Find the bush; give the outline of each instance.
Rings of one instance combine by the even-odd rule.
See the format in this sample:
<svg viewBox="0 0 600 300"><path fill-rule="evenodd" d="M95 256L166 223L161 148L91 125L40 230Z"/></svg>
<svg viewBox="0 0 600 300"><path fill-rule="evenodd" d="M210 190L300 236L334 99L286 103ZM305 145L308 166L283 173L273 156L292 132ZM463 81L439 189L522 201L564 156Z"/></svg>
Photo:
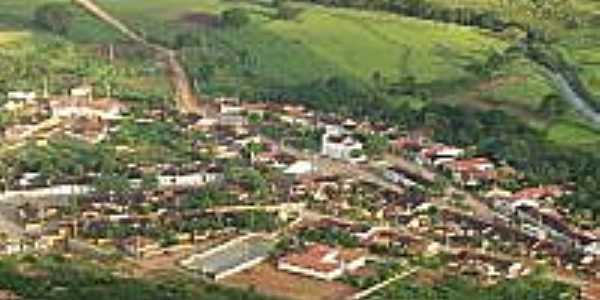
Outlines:
<svg viewBox="0 0 600 300"><path fill-rule="evenodd" d="M66 34L75 16L69 4L57 3L50 3L40 7L35 11L34 18L35 23L42 28L51 32L59 34Z"/></svg>
<svg viewBox="0 0 600 300"><path fill-rule="evenodd" d="M246 25L250 22L250 18L249 14L246 9L240 8L234 8L223 11L221 15L221 21L224 26L229 27L240 28Z"/></svg>

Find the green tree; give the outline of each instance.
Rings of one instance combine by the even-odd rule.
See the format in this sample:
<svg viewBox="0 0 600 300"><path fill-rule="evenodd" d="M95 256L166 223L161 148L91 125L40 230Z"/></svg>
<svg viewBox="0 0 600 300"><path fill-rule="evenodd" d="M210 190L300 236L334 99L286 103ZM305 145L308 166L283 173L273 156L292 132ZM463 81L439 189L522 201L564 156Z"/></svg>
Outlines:
<svg viewBox="0 0 600 300"><path fill-rule="evenodd" d="M150 174L144 174L142 177L141 188L144 190L149 190L156 189L158 186L158 179L157 175L153 173L148 173Z"/></svg>
<svg viewBox="0 0 600 300"><path fill-rule="evenodd" d="M296 18L301 12L303 10L299 9L301 8L295 7L287 1L285 0L279 0L273 2L274 6L276 9L276 18L283 20L292 20Z"/></svg>
<svg viewBox="0 0 600 300"><path fill-rule="evenodd" d="M250 22L250 18L249 14L247 10L242 8L232 8L222 12L221 17L222 24L227 27L240 28L246 25Z"/></svg>
<svg viewBox="0 0 600 300"><path fill-rule="evenodd" d="M42 28L58 34L63 34L67 33L75 16L72 10L69 3L49 3L39 7L34 14L34 20L36 24Z"/></svg>

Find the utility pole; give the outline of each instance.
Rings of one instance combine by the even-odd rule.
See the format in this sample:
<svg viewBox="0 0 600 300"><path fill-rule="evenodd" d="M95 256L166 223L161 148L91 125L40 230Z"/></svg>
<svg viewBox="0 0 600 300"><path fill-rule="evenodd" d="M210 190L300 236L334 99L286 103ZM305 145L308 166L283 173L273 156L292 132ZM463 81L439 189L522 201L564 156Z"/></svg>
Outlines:
<svg viewBox="0 0 600 300"><path fill-rule="evenodd" d="M49 97L49 89L48 84L49 86L48 78L46 75L43 80L43 96L41 96L45 99L48 99Z"/></svg>
<svg viewBox="0 0 600 300"><path fill-rule="evenodd" d="M109 60L111 64L113 64L115 56L114 49L114 44L112 43L110 44L109 45Z"/></svg>

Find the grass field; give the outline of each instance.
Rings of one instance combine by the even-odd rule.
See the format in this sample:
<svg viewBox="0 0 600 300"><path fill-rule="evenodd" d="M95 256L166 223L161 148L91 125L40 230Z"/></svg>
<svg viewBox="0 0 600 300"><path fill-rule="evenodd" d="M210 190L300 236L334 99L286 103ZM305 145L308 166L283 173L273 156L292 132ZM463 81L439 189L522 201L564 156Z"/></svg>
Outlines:
<svg viewBox="0 0 600 300"><path fill-rule="evenodd" d="M201 92L208 94L230 94L257 87L298 87L315 82L327 76L340 76L371 86L374 72L380 73L386 81L393 82L403 77L413 76L419 85L431 90L435 95L453 103L469 105L474 101L481 101L494 107L506 106L510 113L513 107L528 114L536 114L542 98L554 91L529 63L520 60L504 66L496 72L490 82L466 69L470 65L482 62L492 49L502 49L508 45L504 38L477 29L426 21L380 12L368 12L349 9L335 9L318 6L299 4L303 12L294 20L288 21L273 19L274 9L268 6L269 1L183 0L158 0L141 2L137 0L96 0L99 4L150 39L173 46L181 34L200 35L207 45L185 46L181 52L188 69L193 71L209 63L214 69L214 74L210 80L198 82ZM600 75L597 30L582 28L576 31L561 33L563 38L558 45L568 58L580 66L584 81L593 91L600 91ZM14 42L32 33L20 33L18 28L31 28L33 11L42 4L52 2L67 2L67 0L34 0L28 1L6 0L0 3L0 28L8 27L11 32L0 33L0 44ZM78 14L75 24L64 37L75 44L120 43L124 40L110 28L84 14ZM241 5L251 11L252 23L240 29L215 28L204 23L203 17L216 18L221 11ZM159 76L124 78L121 82L129 88L149 88L160 86L162 90L166 82ZM560 121L556 124L541 124L553 128L549 135L550 140L573 142L563 132L580 132L582 127ZM456 5L498 10L497 1L485 0L444 1L445 5ZM577 8L593 11L598 8L597 2L586 0L578 2ZM146 63L144 69L154 68ZM242 61L242 53L248 61Z"/></svg>
<svg viewBox="0 0 600 300"><path fill-rule="evenodd" d="M575 1L570 1L571 6L570 10L580 19L580 25L575 28L566 28L562 26L551 27L551 30L556 40L556 44L570 60L581 68L581 76L589 88L600 97L600 29L600 1L594 0L577 0ZM529 15L523 10L503 3L510 3L510 2L491 0L462 0L458 1L436 0L431 1L439 5L464 7L468 7L483 10L496 12L505 19L516 20L522 22L529 19ZM502 11L508 9L508 13Z"/></svg>
<svg viewBox="0 0 600 300"><path fill-rule="evenodd" d="M419 84L432 90L435 95L458 104L471 105L473 101L481 101L494 107L505 105L509 113L515 109L528 115L536 115L543 97L555 91L528 61L518 60L502 67L489 82L466 70L467 65L483 61L491 49L502 49L508 45L504 38L477 29L426 21L380 12L371 12L348 9L336 9L310 5L300 5L304 12L294 21L272 20L272 8L264 5L265 1L245 2L241 4L252 12L253 23L239 30L209 29L205 24L189 22L185 16L206 15L217 16L221 11L241 3L223 0L194 1L190 0L158 0L142 5L136 0L98 0L102 6L150 38L172 44L175 36L184 32L215 31L221 43L232 53L249 53L252 58L252 77L243 77L245 70L239 61L232 62L224 55L217 57L197 55L198 49L185 49L184 53L192 68L207 61L229 60L229 64L218 62L212 84L202 86L202 92L210 94L239 92L242 86L295 86L315 81L326 75L336 75L351 78L371 85L373 72L379 71L389 82L404 76L414 76ZM577 34L567 31L563 32L564 41L561 45L569 58L581 66L584 82L595 91L600 81L597 46L596 31L588 30L588 39L581 39L581 29ZM551 127L549 138L553 141L568 144L573 142L574 138L566 139L566 131L581 132L582 127L562 122L553 124L525 119L536 126ZM465 0L461 1L443 1L445 5L460 5L496 11L501 9L495 0ZM595 2L583 0L576 9L596 9ZM579 140L583 143L597 132L586 130Z"/></svg>
<svg viewBox="0 0 600 300"><path fill-rule="evenodd" d="M596 147L600 146L600 130L594 129L590 127L587 124L569 119L562 119L553 123L547 130L547 137L549 141L555 142L561 144L579 147L586 147L590 149L599 149Z"/></svg>
<svg viewBox="0 0 600 300"><path fill-rule="evenodd" d="M468 75L464 68L465 64L474 59L482 59L487 48L504 48L503 42L474 29L438 24L384 13L325 8L307 5L303 6L304 12L294 21L272 20L264 15L269 10L263 6L246 4L254 13L254 23L238 31L223 31L220 38L226 39L237 51L246 50L256 58L259 76L292 84L307 82L329 73L340 74L369 81L374 71L379 71L386 76L394 78L406 75L414 75L420 83L450 78L460 78ZM196 28L182 21L185 16L195 13L216 13L231 6L232 2L216 0L202 1L179 0L171 1L157 0L146 6L132 0L119 1L111 0L100 0L103 6L142 32L159 39L162 31L156 28L162 26L171 30L187 31Z"/></svg>
<svg viewBox="0 0 600 300"><path fill-rule="evenodd" d="M16 42L21 41L30 37L31 36L29 32L23 31L0 31L0 46Z"/></svg>
<svg viewBox="0 0 600 300"><path fill-rule="evenodd" d="M155 98L160 102L171 93L168 81L160 66L155 63L150 55L140 47L124 43L127 40L109 26L97 20L77 7L72 7L75 17L67 33L60 36L43 31L34 24L34 11L43 5L51 3L71 3L66 0L1 0L0 8L0 99L9 90L26 89L40 90L44 76L50 77L50 88L53 93L63 94L71 86L84 82L96 85L98 93L102 94L108 82L112 85L113 93L117 95L126 95L136 98ZM117 56L112 66L107 60L108 44L115 44Z"/></svg>

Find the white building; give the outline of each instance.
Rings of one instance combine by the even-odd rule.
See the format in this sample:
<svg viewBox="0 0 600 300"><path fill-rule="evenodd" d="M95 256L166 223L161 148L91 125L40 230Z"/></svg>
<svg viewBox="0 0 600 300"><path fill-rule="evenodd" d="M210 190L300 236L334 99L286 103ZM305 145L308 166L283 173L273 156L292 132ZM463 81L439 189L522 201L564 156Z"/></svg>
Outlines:
<svg viewBox="0 0 600 300"><path fill-rule="evenodd" d="M431 147L423 149L421 151L417 157L417 162L421 164L431 164L437 166L452 162L461 157L465 155L465 150L457 147L451 146L447 146L442 144L438 144Z"/></svg>
<svg viewBox="0 0 600 300"><path fill-rule="evenodd" d="M407 177L404 172L400 168L394 167L390 167L385 170L383 174L384 178L385 178L393 183L402 185L408 187L416 186L417 182Z"/></svg>
<svg viewBox="0 0 600 300"><path fill-rule="evenodd" d="M284 170L284 174L293 175L300 175L312 172L315 169L312 163L308 161L297 161Z"/></svg>
<svg viewBox="0 0 600 300"><path fill-rule="evenodd" d="M158 176L158 186L162 188L167 187L192 187L205 185L205 184L216 181L220 179L218 175L213 173L203 172L199 172L195 173L182 175L171 176L165 175Z"/></svg>
<svg viewBox="0 0 600 300"><path fill-rule="evenodd" d="M73 97L91 97L93 92L93 90L91 86L80 86L82 87L72 88L70 91L70 95Z"/></svg>
<svg viewBox="0 0 600 300"><path fill-rule="evenodd" d="M264 261L269 257L269 253L274 249L274 242L266 237L256 234L251 234L242 236L215 247L207 250L201 253L195 254L181 261L180 264L187 269L206 276L216 281L251 268L259 264Z"/></svg>
<svg viewBox="0 0 600 300"><path fill-rule="evenodd" d="M28 101L34 101L37 96L35 92L29 91L11 91L7 93L7 97L9 100Z"/></svg>
<svg viewBox="0 0 600 300"><path fill-rule="evenodd" d="M50 106L53 117L64 118L75 118L79 117L94 118L98 118L107 120L118 119L125 109L124 105L117 101L109 99L101 99L92 101L88 100L70 98L72 99L62 99L51 101Z"/></svg>
<svg viewBox="0 0 600 300"><path fill-rule="evenodd" d="M327 126L326 131L322 137L322 145L321 154L336 159L345 160L353 162L358 162L365 161L366 157L362 154L363 144L347 133L342 128L335 126Z"/></svg>
<svg viewBox="0 0 600 300"><path fill-rule="evenodd" d="M244 107L240 105L240 100L236 98L220 97L222 98L217 98L216 100L219 104L219 110L220 114L231 115L235 115L240 114L245 111Z"/></svg>

